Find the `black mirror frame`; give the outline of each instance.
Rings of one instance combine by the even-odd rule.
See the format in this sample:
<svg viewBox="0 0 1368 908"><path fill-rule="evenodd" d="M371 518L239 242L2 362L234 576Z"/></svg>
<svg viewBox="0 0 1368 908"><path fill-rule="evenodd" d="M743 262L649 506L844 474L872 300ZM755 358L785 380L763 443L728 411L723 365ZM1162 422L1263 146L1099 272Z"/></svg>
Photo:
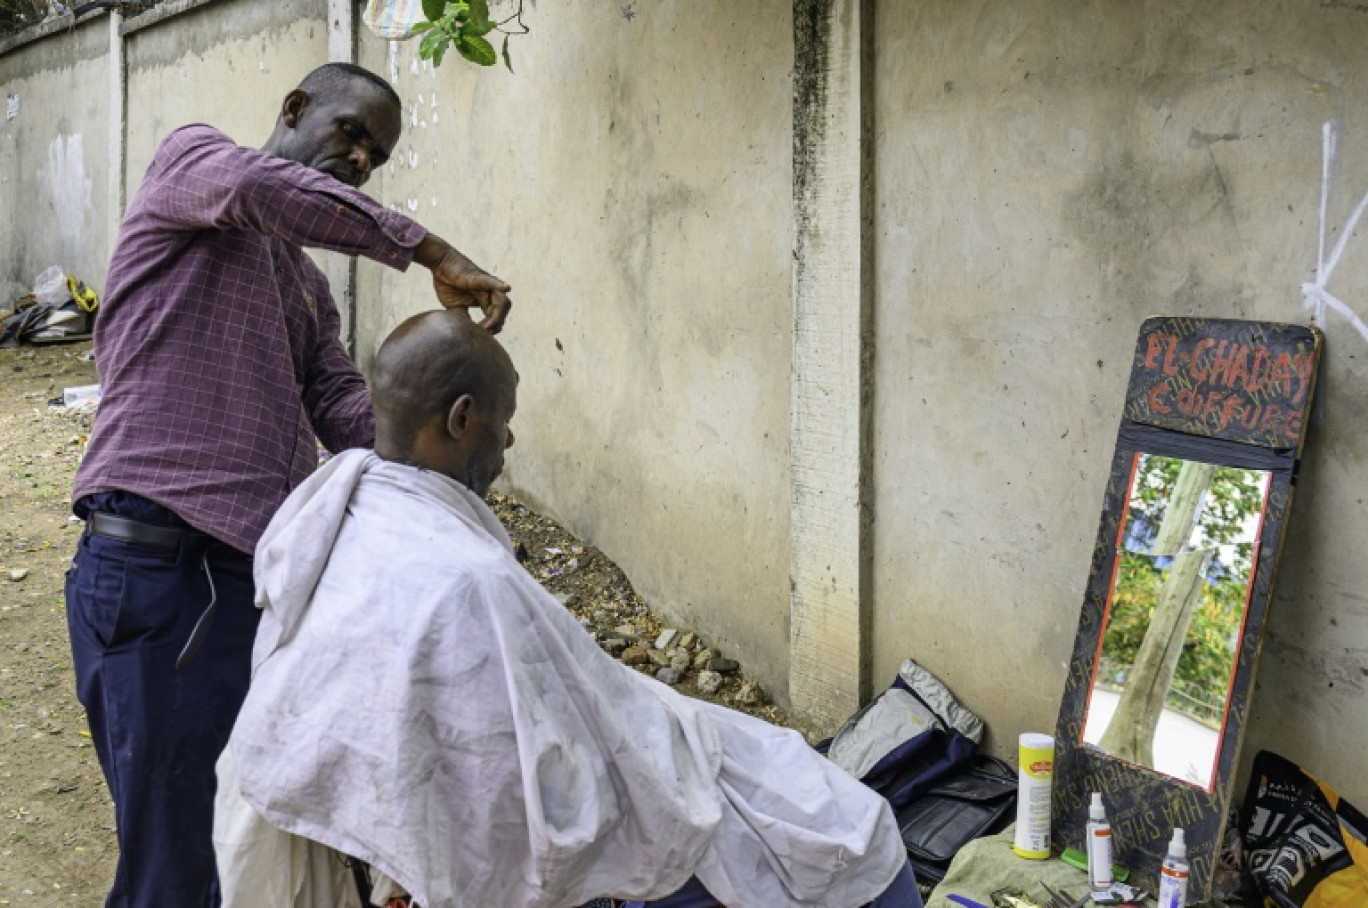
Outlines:
<svg viewBox="0 0 1368 908"><path fill-rule="evenodd" d="M1147 320L1141 328L1105 495L1102 516L1057 725L1052 812L1052 840L1056 849L1083 847L1090 791L1101 791L1112 827L1114 862L1131 870L1132 882L1157 893L1159 872L1174 825L1185 829L1191 873L1187 898L1192 904L1209 898L1231 801L1235 770L1299 462L1314 395L1323 341L1319 331L1311 327L1239 320L1160 317ZM1107 612L1119 527L1127 500L1132 464L1137 451L1272 472L1251 591L1210 791L1113 756L1080 741ZM1227 364L1218 375L1217 357ZM1242 425L1252 412L1251 427Z"/></svg>

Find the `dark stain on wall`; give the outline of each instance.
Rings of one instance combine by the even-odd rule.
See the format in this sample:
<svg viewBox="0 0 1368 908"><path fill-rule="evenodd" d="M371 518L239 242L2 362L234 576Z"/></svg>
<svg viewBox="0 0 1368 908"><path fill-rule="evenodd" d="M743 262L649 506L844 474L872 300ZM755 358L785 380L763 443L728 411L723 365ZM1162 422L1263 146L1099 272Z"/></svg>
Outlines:
<svg viewBox="0 0 1368 908"><path fill-rule="evenodd" d="M127 56L130 71L179 63L188 53L199 52L231 40L238 40L257 35L271 35L304 20L327 22L327 0L239 0L232 3L216 3L190 10L164 21L172 26L164 28L157 23L128 35ZM263 41L262 52L267 52Z"/></svg>
<svg viewBox="0 0 1368 908"><path fill-rule="evenodd" d="M812 221L813 183L820 164L820 149L825 132L826 91L829 66L828 51L831 22L834 11L834 0L795 0L793 9L794 27L793 126L793 171L796 269L802 269L804 257L801 253Z"/></svg>
<svg viewBox="0 0 1368 908"><path fill-rule="evenodd" d="M1087 176L1066 207L1073 235L1094 255L1108 295L1138 314L1148 314L1181 301L1156 295L1163 282L1158 278L1171 268L1173 255L1185 236L1201 234L1222 248L1238 248L1238 227L1230 205L1230 187L1216 160L1204 151L1186 162L1142 160L1128 150L1120 151ZM1228 312L1232 301L1246 298L1249 289L1208 281L1201 286L1212 302L1219 302L1219 311ZM1192 305L1195 287L1189 279L1178 292Z"/></svg>
<svg viewBox="0 0 1368 908"><path fill-rule="evenodd" d="M39 73L67 69L108 55L108 19L102 15L92 18L84 19L73 28L64 28L33 42L16 47L0 56L0 82L7 83Z"/></svg>

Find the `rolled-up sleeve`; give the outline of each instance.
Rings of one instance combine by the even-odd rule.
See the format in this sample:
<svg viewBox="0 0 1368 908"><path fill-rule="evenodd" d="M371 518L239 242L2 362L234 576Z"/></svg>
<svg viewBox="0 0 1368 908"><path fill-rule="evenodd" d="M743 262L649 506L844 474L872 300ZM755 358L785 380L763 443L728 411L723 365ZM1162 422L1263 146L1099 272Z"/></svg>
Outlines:
<svg viewBox="0 0 1368 908"><path fill-rule="evenodd" d="M148 207L172 225L185 229L244 227L294 244L366 257L401 271L406 270L426 232L422 226L330 176L293 161L234 144L227 136L209 126L199 125L180 128L163 143L146 177L155 184L156 205Z"/></svg>

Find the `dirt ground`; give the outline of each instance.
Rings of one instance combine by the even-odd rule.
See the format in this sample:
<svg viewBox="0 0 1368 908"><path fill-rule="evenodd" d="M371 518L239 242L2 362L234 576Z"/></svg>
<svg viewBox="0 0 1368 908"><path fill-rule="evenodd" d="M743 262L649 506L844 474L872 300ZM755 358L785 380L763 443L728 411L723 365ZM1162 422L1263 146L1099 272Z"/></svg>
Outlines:
<svg viewBox="0 0 1368 908"><path fill-rule="evenodd" d="M75 697L63 598L63 578L82 527L70 516L68 496L93 417L91 412L48 406L64 389L98 381L88 342L0 350L0 601L0 906L101 905L113 873L117 853L112 807L87 730L84 712ZM524 564L610 652L627 660L646 659L636 670L655 675L665 653L651 646L664 629L619 569L599 551L509 497L493 493L490 501L511 533ZM697 667L711 656L743 659L743 654L711 652L705 639L680 627L680 639L671 648L677 655L683 642L692 662L678 689L782 724L792 724L738 668L723 672L721 686L710 696L699 691ZM812 729L799 728L813 740Z"/></svg>

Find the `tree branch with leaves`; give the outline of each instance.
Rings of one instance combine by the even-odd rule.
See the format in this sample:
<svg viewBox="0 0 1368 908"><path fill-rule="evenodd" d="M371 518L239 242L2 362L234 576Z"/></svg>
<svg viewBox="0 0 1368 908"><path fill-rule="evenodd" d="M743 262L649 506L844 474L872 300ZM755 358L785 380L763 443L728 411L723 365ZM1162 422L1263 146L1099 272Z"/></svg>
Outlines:
<svg viewBox="0 0 1368 908"><path fill-rule="evenodd" d="M416 24L413 31L424 34L419 49L419 57L432 62L435 67L440 65L448 49L453 48L468 61L485 66L495 65L500 55L509 71L513 72L509 48L510 36L526 34L530 31L522 20L524 0L519 0L513 14L499 21L491 19L488 0L423 0L422 9L427 21ZM497 55L488 37L492 32L503 35L501 53Z"/></svg>

